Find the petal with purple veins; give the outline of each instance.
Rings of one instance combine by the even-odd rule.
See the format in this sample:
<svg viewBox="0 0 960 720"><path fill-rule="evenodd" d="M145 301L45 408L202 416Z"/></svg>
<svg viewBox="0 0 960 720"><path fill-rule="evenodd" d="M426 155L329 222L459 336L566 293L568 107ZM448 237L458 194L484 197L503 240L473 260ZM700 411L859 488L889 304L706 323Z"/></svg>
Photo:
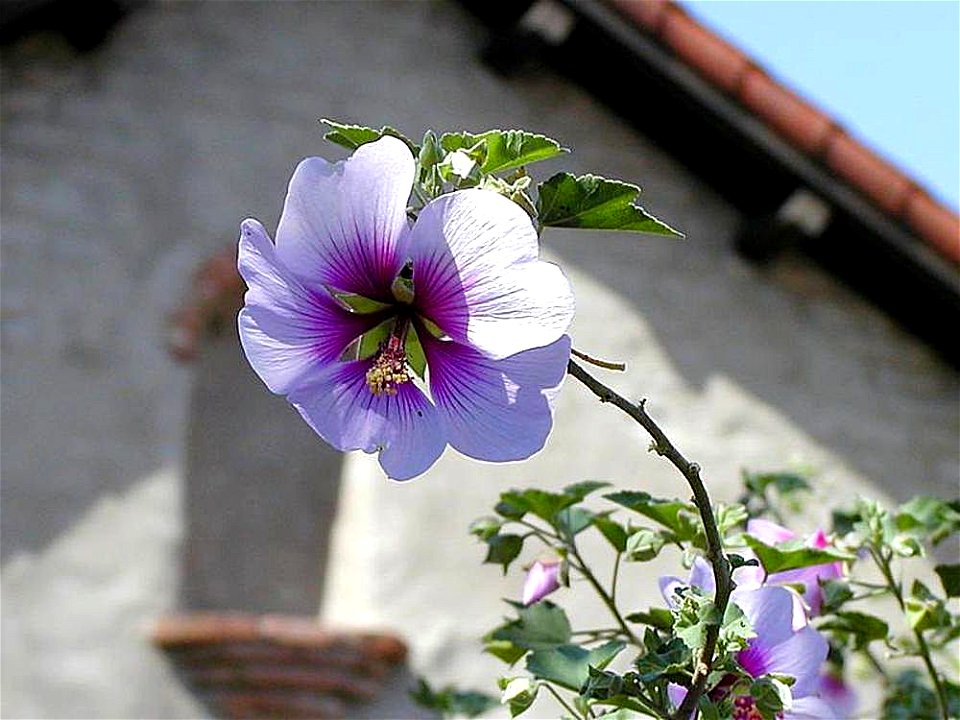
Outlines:
<svg viewBox="0 0 960 720"><path fill-rule="evenodd" d="M291 180L277 233L277 254L304 284L316 290L329 286L377 300L388 300L389 286L404 262L408 228L406 209L414 178L415 162L408 147L397 138L386 137L357 149L350 158L335 165L317 157L304 159L297 167Z"/></svg>
<svg viewBox="0 0 960 720"><path fill-rule="evenodd" d="M454 340L474 347L490 357L502 359L533 348L543 347L557 341L567 329L574 313L574 301L569 282L557 266L538 260L538 236L525 212L513 202L494 192L474 189L452 193L434 200L422 210L410 236L409 254L413 262L416 307Z"/></svg>
<svg viewBox="0 0 960 720"><path fill-rule="evenodd" d="M262 226L255 219L242 222L238 261L238 268L248 287L244 306L238 317L239 334L244 351L251 365L272 392L285 395L308 381L327 364L335 361L346 345L366 328L364 321L338 308L328 297L305 288L276 256L275 248Z"/></svg>
<svg viewBox="0 0 960 720"><path fill-rule="evenodd" d="M793 634L785 641L766 647L764 652L766 664L764 672L783 674L793 677L797 680L791 687L792 697L801 698L812 693L818 686L821 667L827 656L829 647L824 637L809 624ZM762 636L753 642L764 642ZM748 668L751 674L755 673Z"/></svg>
<svg viewBox="0 0 960 720"><path fill-rule="evenodd" d="M330 366L325 374L315 382L291 394L289 399L307 422L325 441L342 451L362 450L368 453L380 451L379 461L387 475L393 480L405 480L425 472L440 456L446 444L435 408L412 381L397 385L395 394L373 394L367 385L366 374L373 360L341 363Z"/></svg>
<svg viewBox="0 0 960 720"><path fill-rule="evenodd" d="M564 379L570 351L570 338L565 336L545 347L526 351L501 360L493 360L466 346L455 342L437 340L427 333L422 333L428 362L431 392L448 442L461 453L480 460L505 461L524 459L541 449L552 427L554 400Z"/></svg>

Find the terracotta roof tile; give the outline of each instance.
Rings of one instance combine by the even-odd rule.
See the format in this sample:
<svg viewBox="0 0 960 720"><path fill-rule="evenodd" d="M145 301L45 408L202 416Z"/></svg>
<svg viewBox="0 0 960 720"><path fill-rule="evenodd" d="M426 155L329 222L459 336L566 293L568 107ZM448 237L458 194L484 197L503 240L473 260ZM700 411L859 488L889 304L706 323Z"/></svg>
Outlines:
<svg viewBox="0 0 960 720"><path fill-rule="evenodd" d="M945 256L960 260L960 217L933 199L925 192L918 190L907 198L905 205L905 214L908 225L916 232L927 239L938 250Z"/></svg>
<svg viewBox="0 0 960 720"><path fill-rule="evenodd" d="M908 177L878 155L845 133L839 133L830 138L825 157L826 164L838 175L842 177L870 198L884 212L894 217L900 217L908 195L913 191L914 183Z"/></svg>
<svg viewBox="0 0 960 720"><path fill-rule="evenodd" d="M779 84L763 71L758 69L753 69L746 74L741 85L739 97L744 104L797 147L810 154L820 156L824 152L829 135L839 129L831 117L811 106L793 92Z"/></svg>
<svg viewBox="0 0 960 720"><path fill-rule="evenodd" d="M902 222L918 234L920 238L950 261L960 264L960 218L957 213L930 197L914 180L894 165L839 128L833 118L762 71L749 56L691 17L673 0L605 0L631 22L669 47L689 66L719 89L737 99L797 149L821 161L892 219Z"/></svg>
<svg viewBox="0 0 960 720"><path fill-rule="evenodd" d="M671 6L660 26L660 36L685 62L718 87L731 94L735 94L743 76L750 66L750 61L747 55L729 43L709 31L676 6Z"/></svg>

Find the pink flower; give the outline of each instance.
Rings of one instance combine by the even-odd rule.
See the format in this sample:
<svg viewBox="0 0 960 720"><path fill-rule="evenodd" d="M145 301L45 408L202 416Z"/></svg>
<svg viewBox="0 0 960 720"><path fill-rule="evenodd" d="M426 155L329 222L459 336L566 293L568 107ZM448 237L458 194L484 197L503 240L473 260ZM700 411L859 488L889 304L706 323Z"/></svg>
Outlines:
<svg viewBox="0 0 960 720"><path fill-rule="evenodd" d="M844 577L843 562L833 562L814 566L770 574L764 584L777 585L803 584L804 590L802 594L811 616L817 616L822 608L823 593L819 582ZM747 533L769 545L776 545L796 538L796 534L792 531L768 520L752 519L747 523ZM806 547L821 549L831 546L823 530L818 530L806 540Z"/></svg>
<svg viewBox="0 0 960 720"><path fill-rule="evenodd" d="M559 557L535 561L527 573L522 592L522 602L524 606L528 606L539 601L556 590L560 587L560 576L562 561Z"/></svg>

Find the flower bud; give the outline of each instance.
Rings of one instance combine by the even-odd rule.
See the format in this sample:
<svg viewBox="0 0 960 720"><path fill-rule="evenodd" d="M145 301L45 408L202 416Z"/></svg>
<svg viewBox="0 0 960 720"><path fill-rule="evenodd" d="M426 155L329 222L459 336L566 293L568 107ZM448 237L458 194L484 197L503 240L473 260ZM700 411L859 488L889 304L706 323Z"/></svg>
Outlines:
<svg viewBox="0 0 960 720"><path fill-rule="evenodd" d="M560 558L553 558L535 561L529 570L523 586L522 597L523 606L528 606L539 601L560 587L560 577L562 562Z"/></svg>

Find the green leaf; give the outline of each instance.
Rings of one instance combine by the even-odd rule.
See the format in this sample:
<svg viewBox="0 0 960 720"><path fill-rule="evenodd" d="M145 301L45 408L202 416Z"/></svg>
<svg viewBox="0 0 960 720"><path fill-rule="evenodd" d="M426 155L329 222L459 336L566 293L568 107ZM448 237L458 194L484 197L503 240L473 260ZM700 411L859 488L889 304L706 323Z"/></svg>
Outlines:
<svg viewBox="0 0 960 720"><path fill-rule="evenodd" d="M419 156L419 148L411 141L394 128L387 126L382 127L379 131L365 126L339 123L330 119L322 118L318 121L332 129L324 135L324 139L349 149L354 150L364 144L378 140L385 136L391 136L401 140L406 144L415 158Z"/></svg>
<svg viewBox="0 0 960 720"><path fill-rule="evenodd" d="M941 581L942 586L947 597L960 597L960 564L939 564L934 569Z"/></svg>
<svg viewBox="0 0 960 720"><path fill-rule="evenodd" d="M854 611L841 611L830 617L818 626L819 631L828 630L851 636L855 639L855 649L860 650L866 647L870 642L878 640L886 640L889 634L889 628L886 622L875 616L865 613Z"/></svg>
<svg viewBox="0 0 960 720"><path fill-rule="evenodd" d="M527 670L537 678L553 682L576 692L588 681L590 667L603 669L624 649L625 643L618 641L612 641L592 650L575 645L563 645L549 649L535 651L527 658Z"/></svg>
<svg viewBox="0 0 960 720"><path fill-rule="evenodd" d="M655 498L645 492L639 491L620 491L603 496L609 500L641 514L663 525L674 532L680 540L688 540L695 536L698 528L698 520L695 506L691 503Z"/></svg>
<svg viewBox="0 0 960 720"><path fill-rule="evenodd" d="M485 541L498 534L502 524L499 519L491 517L482 517L472 522L469 528L469 533L476 536L481 540Z"/></svg>
<svg viewBox="0 0 960 720"><path fill-rule="evenodd" d="M626 558L631 561L638 561L643 562L651 560L658 555L660 551L667 542L662 533L646 528L639 528L628 537L625 548Z"/></svg>
<svg viewBox="0 0 960 720"><path fill-rule="evenodd" d="M564 495L574 498L576 502L581 502L589 495L600 489L611 486L610 482L592 481L584 481L566 486L563 490Z"/></svg>
<svg viewBox="0 0 960 720"><path fill-rule="evenodd" d="M484 652L490 654L511 666L526 654L528 650L515 645L511 642L504 640L490 640L485 643Z"/></svg>
<svg viewBox="0 0 960 720"><path fill-rule="evenodd" d="M743 535L744 540L755 553L768 574L831 563L839 561L850 561L855 560L855 556L832 548L817 549L803 546L801 541L790 541L776 547L768 545L750 535Z"/></svg>
<svg viewBox="0 0 960 720"><path fill-rule="evenodd" d="M444 154L433 131L427 130L423 138L418 157L418 163L420 176L418 181L430 197L436 197L442 190L442 185L437 168L438 163L442 161Z"/></svg>
<svg viewBox="0 0 960 720"><path fill-rule="evenodd" d="M610 519L606 514L594 515L592 522L594 526L598 529L617 552L624 552L626 547L627 535L626 529L619 523Z"/></svg>
<svg viewBox="0 0 960 720"><path fill-rule="evenodd" d="M785 708L789 708L792 701L791 691L788 685L775 677L765 676L754 681L750 686L749 695L753 697L757 709L765 720L773 720L778 717Z"/></svg>
<svg viewBox="0 0 960 720"><path fill-rule="evenodd" d="M516 717L528 709L534 703L540 686L524 676L510 679L502 678L499 682L502 691L501 698L501 704L508 705L511 717Z"/></svg>
<svg viewBox="0 0 960 720"><path fill-rule="evenodd" d="M548 601L542 601L528 607L518 609L518 618L495 630L488 636L488 640L506 641L526 650L536 650L549 649L568 643L572 633L571 626L563 609Z"/></svg>
<svg viewBox="0 0 960 720"><path fill-rule="evenodd" d="M744 472L743 477L744 483L748 491L761 496L765 495L768 489L772 487L781 495L788 495L800 491L811 491L812 489L806 478L796 473L782 472L752 473Z"/></svg>
<svg viewBox="0 0 960 720"><path fill-rule="evenodd" d="M567 152L558 142L542 135L516 130L495 130L474 134L464 132L443 134L440 139L441 146L449 152L464 149L482 148L479 156L482 172L486 174L499 172L548 159Z"/></svg>
<svg viewBox="0 0 960 720"><path fill-rule="evenodd" d="M593 513L582 508L576 507L567 507L557 513L555 517L555 524L562 537L568 538L572 538L590 526L592 521Z"/></svg>
<svg viewBox="0 0 960 720"><path fill-rule="evenodd" d="M501 505L505 505L509 512L522 512L516 519L520 518L527 512L531 512L538 517L546 521L552 525L558 512L575 503L576 499L568 495L549 492L537 489L528 489L524 490L513 490L500 494ZM503 514L498 508L497 513Z"/></svg>
<svg viewBox="0 0 960 720"><path fill-rule="evenodd" d="M905 599L905 615L908 625L918 632L948 626L951 621L950 615L941 599L937 598L921 581L915 580L911 589L911 595Z"/></svg>
<svg viewBox="0 0 960 720"><path fill-rule="evenodd" d="M483 563L501 564L505 575L509 566L518 556L522 550L523 544L523 537L511 534L497 534L488 538L486 541L488 545L488 553Z"/></svg>
<svg viewBox="0 0 960 720"><path fill-rule="evenodd" d="M673 615L668 609L662 608L652 607L646 612L637 612L629 614L624 618L629 622L634 623L644 624L666 632L672 629L673 625Z"/></svg>
<svg viewBox="0 0 960 720"><path fill-rule="evenodd" d="M729 603L725 611L723 623L721 627L720 640L721 646L728 651L738 651L746 648L749 640L757 635L749 620L740 608L734 603Z"/></svg>
<svg viewBox="0 0 960 720"><path fill-rule="evenodd" d="M921 539L927 539L935 545L954 533L960 531L960 513L947 502L936 498L925 496L920 496L911 500L899 508L895 516L895 523L898 530L913 532Z"/></svg>
<svg viewBox="0 0 960 720"><path fill-rule="evenodd" d="M843 580L831 579L821 582L822 597L823 597L821 612L825 614L836 611L854 597L854 593L847 582Z"/></svg>
<svg viewBox="0 0 960 720"><path fill-rule="evenodd" d="M632 231L649 233L666 236L683 237L681 234L633 203L641 191L638 186L589 174L577 177L569 173L558 173L538 186L537 210L540 224L544 226Z"/></svg>
<svg viewBox="0 0 960 720"><path fill-rule="evenodd" d="M418 678L418 684L416 689L410 692L410 696L413 701L422 707L439 712L444 717L462 717L473 718L483 714L499 705L498 699L486 694L474 691L458 691L454 688L449 686L439 691L434 690L424 678Z"/></svg>

